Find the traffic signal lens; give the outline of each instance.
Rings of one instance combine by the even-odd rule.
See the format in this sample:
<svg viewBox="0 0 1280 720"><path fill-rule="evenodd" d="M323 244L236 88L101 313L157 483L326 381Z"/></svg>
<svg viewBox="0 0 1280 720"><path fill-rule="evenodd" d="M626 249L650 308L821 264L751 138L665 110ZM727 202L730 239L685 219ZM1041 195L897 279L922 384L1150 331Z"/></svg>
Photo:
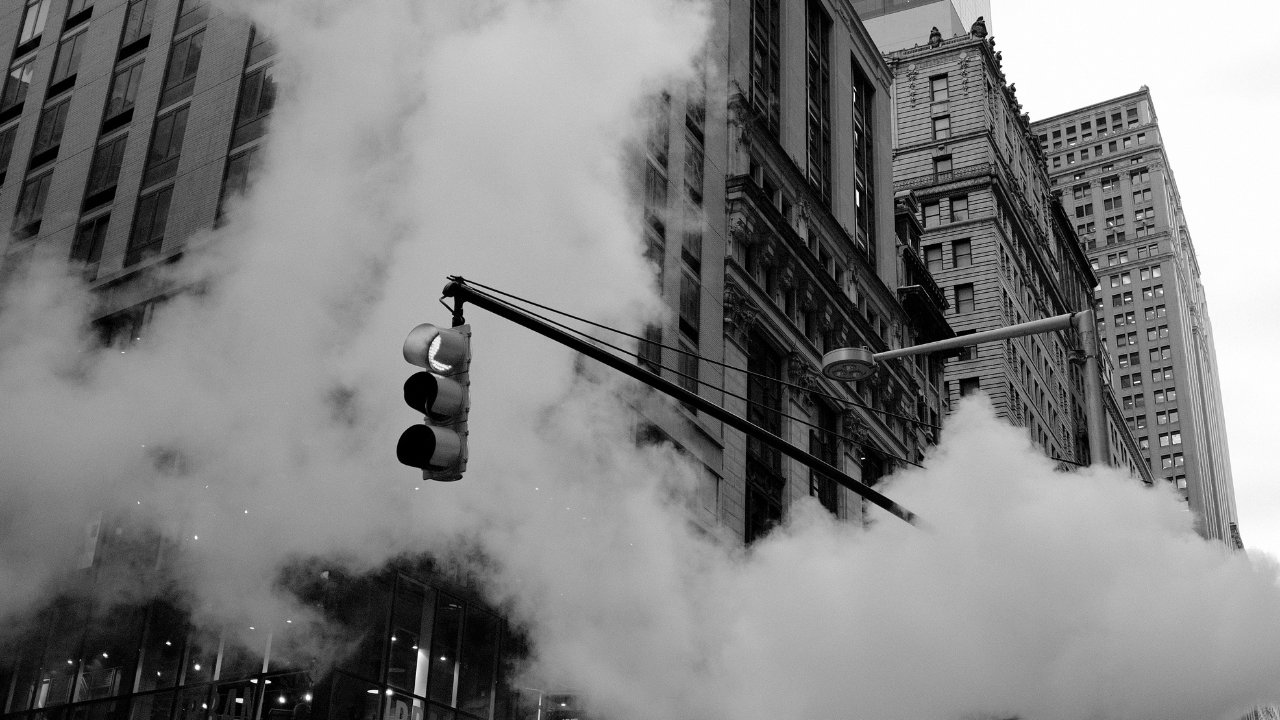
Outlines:
<svg viewBox="0 0 1280 720"><path fill-rule="evenodd" d="M458 434L451 429L420 425L409 426L402 434L397 445L397 458L402 464L424 470L438 470L446 468L458 462L461 454L461 440ZM458 479L456 478L435 478L441 480Z"/></svg>
<svg viewBox="0 0 1280 720"><path fill-rule="evenodd" d="M436 420L444 420L456 415L464 408L465 389L458 383L450 378L437 376L427 372L418 372L406 379L403 390L405 402L412 408Z"/></svg>
<svg viewBox="0 0 1280 720"><path fill-rule="evenodd" d="M432 369L438 372L446 372L450 370L452 366L444 363L437 359L438 353L442 346L442 336L438 335L429 343L428 356L429 363Z"/></svg>

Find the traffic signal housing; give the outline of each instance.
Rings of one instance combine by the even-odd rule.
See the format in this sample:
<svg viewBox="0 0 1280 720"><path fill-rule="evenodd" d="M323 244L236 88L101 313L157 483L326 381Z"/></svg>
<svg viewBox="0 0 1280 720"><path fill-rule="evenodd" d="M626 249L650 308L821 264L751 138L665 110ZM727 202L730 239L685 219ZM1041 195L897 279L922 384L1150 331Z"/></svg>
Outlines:
<svg viewBox="0 0 1280 720"><path fill-rule="evenodd" d="M406 361L425 370L409 377L404 384L404 402L424 415L424 423L412 426L403 432L397 445L397 457L401 463L423 470L423 480L454 481L461 479L467 460L467 418L469 407L470 326L465 324L445 329L429 324L423 324L414 328L405 340L402 353Z"/></svg>

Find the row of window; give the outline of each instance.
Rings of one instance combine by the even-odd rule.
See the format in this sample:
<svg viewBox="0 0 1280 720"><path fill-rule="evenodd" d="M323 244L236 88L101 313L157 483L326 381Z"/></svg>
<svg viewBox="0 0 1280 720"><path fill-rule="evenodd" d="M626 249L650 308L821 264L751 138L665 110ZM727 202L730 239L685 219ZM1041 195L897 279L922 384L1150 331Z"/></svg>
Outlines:
<svg viewBox="0 0 1280 720"><path fill-rule="evenodd" d="M1114 153L1134 146L1135 136L1127 136L1121 141L1113 140L1108 142L1105 147L1105 152ZM1065 165L1074 165L1077 160L1077 152L1066 152L1065 157ZM1081 148L1078 152L1078 157L1081 162L1090 160L1090 148ZM1100 158L1104 153L1104 147L1101 143L1092 148L1092 158ZM1136 145L1144 145L1147 141L1146 133L1137 133L1136 138ZM1057 156L1052 159L1052 166L1057 169L1063 165L1063 156ZM1061 142L1055 144L1055 149L1061 148Z"/></svg>
<svg viewBox="0 0 1280 720"><path fill-rule="evenodd" d="M196 30L176 39L171 47L159 103L162 113L155 121L140 186L143 193L137 203L124 263L126 267L159 253L164 238L173 186L154 187L176 177L190 107L166 108L191 97L206 30L198 25L207 18L207 0L183 0L177 19L177 33ZM126 57L123 66L113 74L99 140L92 160L81 211L90 213L112 202L128 139L128 131L116 132L130 124L144 61ZM246 77L236 118L236 135L253 139L260 135L274 99L274 82L269 80L269 68L261 68ZM21 238L38 233L52 171L27 180L22 190L14 229ZM85 219L77 228L70 259L88 265L91 272L100 257L110 219L109 213ZM56 155L69 97L46 109L42 114L32 157L33 167ZM126 38L150 31L151 0L136 0L129 5L126 23ZM249 167L239 156L229 162L224 190L242 191ZM256 32L250 42L249 59L260 59L272 53L267 39ZM66 40L59 48L60 56L66 45Z"/></svg>
<svg viewBox="0 0 1280 720"><path fill-rule="evenodd" d="M1105 257L1105 267L1127 264L1130 260L1130 255L1128 250L1117 253L1111 253ZM1136 249L1137 259L1145 259L1156 255L1158 246L1154 245L1145 245ZM1103 258L1099 256L1092 259L1092 269L1096 271L1103 267Z"/></svg>
<svg viewBox="0 0 1280 720"><path fill-rule="evenodd" d="M964 221L969 219L968 195L959 195L947 199L925 203L921 205L922 210L923 222L925 228L937 227L944 223Z"/></svg>
<svg viewBox="0 0 1280 720"><path fill-rule="evenodd" d="M1079 139L1088 140L1092 138L1095 131L1100 138L1108 132L1108 117L1106 113L1102 113L1090 120L1082 120L1079 124ZM1110 132L1114 133L1119 132L1127 127L1131 128L1136 126L1139 121L1137 107L1126 108L1127 122L1126 126L1125 117L1118 109L1112 110L1110 116ZM1077 126L1073 124L1065 128L1066 134L1066 141L1073 146L1077 141ZM1064 130L1054 129L1052 133L1055 148L1060 146ZM1038 136L1040 143L1047 150L1049 146L1049 134L1045 133Z"/></svg>
<svg viewBox="0 0 1280 720"><path fill-rule="evenodd" d="M1120 307L1124 305L1128 305L1134 303L1134 296L1132 290L1127 292L1112 295L1112 307ZM1164 290L1162 284L1142 289L1142 298L1146 301L1164 297Z"/></svg>
<svg viewBox="0 0 1280 720"><path fill-rule="evenodd" d="M1133 280L1133 271L1126 271L1126 272L1115 274L1109 276L1110 286L1113 288L1132 284ZM1141 268L1137 271L1139 280L1144 281L1156 278L1162 277L1162 268L1159 264L1154 266ZM1093 269L1098 269L1097 265Z"/></svg>

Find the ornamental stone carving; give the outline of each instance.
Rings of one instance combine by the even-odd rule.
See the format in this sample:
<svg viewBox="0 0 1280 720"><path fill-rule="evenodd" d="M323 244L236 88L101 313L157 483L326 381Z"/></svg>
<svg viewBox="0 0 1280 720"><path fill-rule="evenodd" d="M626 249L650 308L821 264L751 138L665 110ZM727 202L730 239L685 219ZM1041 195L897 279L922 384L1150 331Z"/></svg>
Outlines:
<svg viewBox="0 0 1280 720"><path fill-rule="evenodd" d="M840 433L847 442L853 444L868 444L869 434L866 423L855 409L846 409L840 413Z"/></svg>
<svg viewBox="0 0 1280 720"><path fill-rule="evenodd" d="M813 365L798 352L790 352L787 357L787 365L789 382L794 385L799 386L800 390L797 394L798 398L806 408L811 408L814 402L812 392L822 392L821 375Z"/></svg>
<svg viewBox="0 0 1280 720"><path fill-rule="evenodd" d="M775 280L778 288L784 292L794 287L796 282L795 273L789 261L784 263L779 262L776 268Z"/></svg>
<svg viewBox="0 0 1280 720"><path fill-rule="evenodd" d="M971 37L982 39L987 37L988 30L983 16L979 16L972 25L970 31Z"/></svg>
<svg viewBox="0 0 1280 720"><path fill-rule="evenodd" d="M813 281L807 278L803 278L797 285L797 304L802 310L807 311L815 308L815 287Z"/></svg>
<svg viewBox="0 0 1280 720"><path fill-rule="evenodd" d="M730 279L726 278L724 288L723 317L725 332L729 337L745 347L747 338L757 323L760 312L758 307L738 284Z"/></svg>

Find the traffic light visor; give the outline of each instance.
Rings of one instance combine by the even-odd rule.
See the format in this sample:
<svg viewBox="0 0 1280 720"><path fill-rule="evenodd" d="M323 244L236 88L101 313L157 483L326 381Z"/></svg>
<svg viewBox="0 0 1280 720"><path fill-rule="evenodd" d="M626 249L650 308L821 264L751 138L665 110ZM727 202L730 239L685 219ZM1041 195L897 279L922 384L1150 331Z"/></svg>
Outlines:
<svg viewBox="0 0 1280 720"><path fill-rule="evenodd" d="M440 373L448 373L467 358L468 342L466 337L456 330L442 329L430 324L421 324L413 329L406 339L403 349L404 358L410 363Z"/></svg>
<svg viewBox="0 0 1280 720"><path fill-rule="evenodd" d="M406 429L402 434L397 445L397 458L402 464L424 470L438 470L446 468L459 461L461 453L461 437L451 429L418 424Z"/></svg>

